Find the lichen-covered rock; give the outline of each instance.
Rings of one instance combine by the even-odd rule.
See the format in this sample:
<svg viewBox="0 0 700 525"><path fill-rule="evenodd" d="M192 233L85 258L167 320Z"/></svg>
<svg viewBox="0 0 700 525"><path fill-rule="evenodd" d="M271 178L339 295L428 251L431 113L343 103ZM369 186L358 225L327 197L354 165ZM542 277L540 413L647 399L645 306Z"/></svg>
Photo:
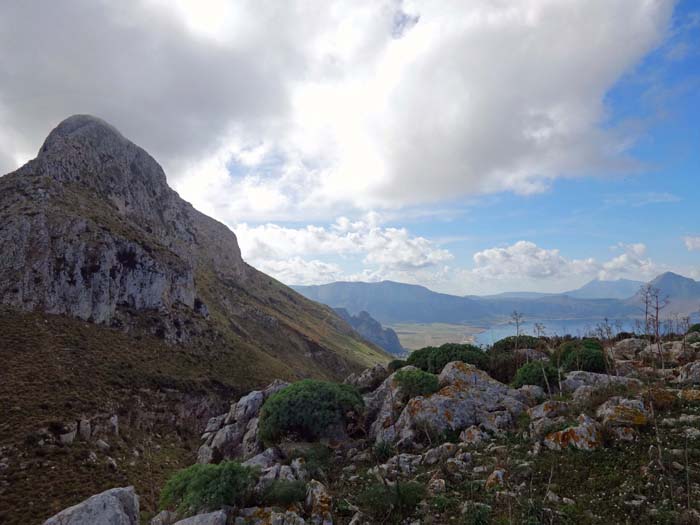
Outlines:
<svg viewBox="0 0 700 525"><path fill-rule="evenodd" d="M700 384L700 361L696 361L685 365L680 368L679 373L677 380L678 383L686 385Z"/></svg>
<svg viewBox="0 0 700 525"><path fill-rule="evenodd" d="M422 463L428 465L433 465L442 462L451 457L455 456L458 450L456 445L448 442L427 451L422 455Z"/></svg>
<svg viewBox="0 0 700 525"><path fill-rule="evenodd" d="M635 360L640 352L642 352L647 346L647 341L642 339L634 338L628 338L617 342L611 350L613 357L620 360Z"/></svg>
<svg viewBox="0 0 700 525"><path fill-rule="evenodd" d="M309 522L314 525L333 525L333 520L331 512L333 502L331 496L323 484L316 480L312 480L308 483L305 504L311 516Z"/></svg>
<svg viewBox="0 0 700 525"><path fill-rule="evenodd" d="M648 361L663 363L667 366L675 366L693 361L696 356L696 349L691 345L682 341L670 341L665 343L647 345L638 355L639 358Z"/></svg>
<svg viewBox="0 0 700 525"><path fill-rule="evenodd" d="M395 424L390 424L377 429L376 436L377 441L411 443L419 433L427 431L439 434L446 431L459 431L473 425L479 425L486 429L496 431L512 427L516 417L526 409L517 391L493 379L485 372L472 365L457 361L449 363L444 367L439 377L440 390L431 396L414 398L408 401Z"/></svg>
<svg viewBox="0 0 700 525"><path fill-rule="evenodd" d="M227 521L228 517L226 511L218 511L209 513L196 515L176 522L174 525L227 525Z"/></svg>
<svg viewBox="0 0 700 525"><path fill-rule="evenodd" d="M114 488L93 496L82 502L61 512L45 521L43 525L139 525L139 501L133 487Z"/></svg>
<svg viewBox="0 0 700 525"><path fill-rule="evenodd" d="M506 471L501 468L494 470L488 477L484 486L488 489L495 489L501 487L505 484L506 478Z"/></svg>
<svg viewBox="0 0 700 525"><path fill-rule="evenodd" d="M232 404L228 413L210 419L202 438L204 442L198 451L197 462L203 464L220 461L224 459L249 459L263 452L263 445L258 432L258 417L265 400L275 393L286 387L288 383L276 380L261 391L253 391L242 397L237 402Z"/></svg>
<svg viewBox="0 0 700 525"><path fill-rule="evenodd" d="M532 419L551 418L564 415L569 411L569 403L558 401L545 401L545 402L527 410L528 416Z"/></svg>
<svg viewBox="0 0 700 525"><path fill-rule="evenodd" d="M602 432L599 424L588 416L581 414L578 418L578 425L566 428L566 429L548 434L544 439L544 445L549 449L558 451L572 447L581 450L589 451L594 450L602 446L603 442Z"/></svg>
<svg viewBox="0 0 700 525"><path fill-rule="evenodd" d="M365 407L366 419L371 422L369 433L370 438L380 440L386 429L394 425L399 416L400 412L404 405L400 386L396 380L396 371L387 378L374 391L363 396ZM417 368L409 365L401 369L405 371L419 370Z"/></svg>
<svg viewBox="0 0 700 525"><path fill-rule="evenodd" d="M166 510L163 510L151 519L150 525L173 525L177 520L177 514L174 512Z"/></svg>
<svg viewBox="0 0 700 525"><path fill-rule="evenodd" d="M700 402L700 389L683 389L678 393L678 397L683 400L687 401L696 402Z"/></svg>
<svg viewBox="0 0 700 525"><path fill-rule="evenodd" d="M367 392L375 389L388 377L388 371L383 365L379 364L365 370L358 375L356 374L352 374L345 379L344 383L354 386L361 392Z"/></svg>
<svg viewBox="0 0 700 525"><path fill-rule="evenodd" d="M481 444L489 438L489 435L478 427L479 426L472 425L461 432L459 436L460 442L473 446L477 446Z"/></svg>
<svg viewBox="0 0 700 525"><path fill-rule="evenodd" d="M621 385L627 387L641 387L642 383L637 379L583 371L573 371L566 374L566 379L562 381L562 390L565 392L574 392L582 386L589 386L596 389L608 387L614 385Z"/></svg>
<svg viewBox="0 0 700 525"><path fill-rule="evenodd" d="M646 425L648 422L649 414L642 400L638 399L629 399L616 396L609 399L596 410L596 416L606 427L637 427Z"/></svg>

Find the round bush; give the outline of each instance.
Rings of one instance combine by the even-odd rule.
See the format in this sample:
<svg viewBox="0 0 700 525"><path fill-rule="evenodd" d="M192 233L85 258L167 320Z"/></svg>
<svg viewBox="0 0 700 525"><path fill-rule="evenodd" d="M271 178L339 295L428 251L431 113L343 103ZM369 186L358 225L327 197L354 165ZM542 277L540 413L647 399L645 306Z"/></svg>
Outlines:
<svg viewBox="0 0 700 525"><path fill-rule="evenodd" d="M391 373L392 373L402 368L407 365L406 361L404 360L397 359L389 362L387 366L387 370Z"/></svg>
<svg viewBox="0 0 700 525"><path fill-rule="evenodd" d="M518 336L509 336L500 340L495 342L491 348L493 352L510 351L517 349L515 348L521 349L530 348L537 349L542 348L545 344L542 339L528 335L522 335Z"/></svg>
<svg viewBox="0 0 700 525"><path fill-rule="evenodd" d="M454 361L460 361L474 365L483 370L488 370L488 358L480 349L472 345L466 344L459 344L447 343L439 347L426 347L412 352L406 360L406 364L414 366L428 372L437 374L441 372L445 365Z"/></svg>
<svg viewBox="0 0 700 525"><path fill-rule="evenodd" d="M315 440L326 435L329 430L340 424L345 424L345 414L363 408L363 399L355 388L349 385L313 380L303 380L293 384L274 394L267 399L261 410L259 429L262 440L267 443L277 442L284 437L306 440Z"/></svg>
<svg viewBox="0 0 700 525"><path fill-rule="evenodd" d="M597 348L590 346L583 346L568 353L562 362L563 366L567 371L580 370L591 372L602 373L606 372L606 365L604 353L602 349Z"/></svg>
<svg viewBox="0 0 700 525"><path fill-rule="evenodd" d="M418 396L426 396L434 393L439 390L438 378L433 374L420 370L401 370L396 373L395 378L399 385L402 393L409 399Z"/></svg>
<svg viewBox="0 0 700 525"><path fill-rule="evenodd" d="M512 385L516 388L526 385L536 385L547 389L547 381L550 387L556 384L558 374L556 368L550 364L542 361L532 361L521 366L517 371ZM547 379L545 381L545 374Z"/></svg>
<svg viewBox="0 0 700 525"><path fill-rule="evenodd" d="M161 508L176 510L183 516L209 511L217 510L224 506L238 506L246 504L250 498L255 477L251 468L243 466L236 462L226 461L219 464L195 464L174 474L166 483L161 493L160 502Z"/></svg>
<svg viewBox="0 0 700 525"><path fill-rule="evenodd" d="M592 339L573 339L565 342L561 344L552 357L553 362L566 367L565 363L571 359L571 354L577 354L585 350L598 351L602 354L603 352L603 348L599 341Z"/></svg>
<svg viewBox="0 0 700 525"><path fill-rule="evenodd" d="M688 333L694 333L692 332L699 333L700 333L700 323L695 323L697 324L694 324L689 328Z"/></svg>

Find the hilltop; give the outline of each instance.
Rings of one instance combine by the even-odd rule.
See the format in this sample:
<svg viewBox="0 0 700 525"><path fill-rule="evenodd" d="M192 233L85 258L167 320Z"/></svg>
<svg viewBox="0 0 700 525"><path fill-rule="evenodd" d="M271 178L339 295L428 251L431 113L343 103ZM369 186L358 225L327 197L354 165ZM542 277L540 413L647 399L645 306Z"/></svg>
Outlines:
<svg viewBox="0 0 700 525"><path fill-rule="evenodd" d="M278 379L293 380L308 377L336 379L388 359L387 353L363 339L331 309L307 299L244 262L234 232L196 210L169 187L161 166L144 150L131 142L109 124L92 116L76 115L61 122L46 138L36 158L0 179L0 357L7 366L1 367L0 426L0 459L8 451L23 455L25 443L34 439L59 419L120 419L122 432L132 435L131 447L158 447L168 458L151 476L172 469L186 452L189 437L199 431L199 425L230 396ZM29 455L24 460L29 466L21 478L3 486L3 499L21 506L42 485L53 508L58 508L73 494L86 494L111 479L124 479L138 484L141 474L123 464L104 469L97 478L89 469L79 476L80 469L38 467L45 460ZM29 510L24 522L39 519Z"/></svg>

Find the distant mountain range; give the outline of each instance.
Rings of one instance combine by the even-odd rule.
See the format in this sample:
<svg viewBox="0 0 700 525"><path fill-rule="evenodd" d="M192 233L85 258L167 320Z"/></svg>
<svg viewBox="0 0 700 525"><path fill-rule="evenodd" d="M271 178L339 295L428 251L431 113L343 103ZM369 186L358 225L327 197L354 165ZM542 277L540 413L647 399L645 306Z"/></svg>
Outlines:
<svg viewBox="0 0 700 525"><path fill-rule="evenodd" d="M310 299L338 308L344 308L353 314L363 311L370 312L373 317L384 324L401 323L431 323L435 322L482 325L505 319L516 309L530 320L543 319L590 319L607 317L613 319L633 318L641 316L641 298L638 292L644 282L620 279L615 281L594 280L576 290L559 294L551 294L531 292L517 292L486 296L458 296L434 292L422 286L386 281L373 283L359 282L339 282L314 286L298 286L292 287ZM689 314L700 309L700 282L669 272L656 277L650 284L661 291L661 296L669 299L668 313Z"/></svg>
<svg viewBox="0 0 700 525"><path fill-rule="evenodd" d="M570 297L584 299L627 299L635 295L645 283L641 281L623 279L613 280L601 280L595 279L577 289L566 292L562 295L567 295Z"/></svg>

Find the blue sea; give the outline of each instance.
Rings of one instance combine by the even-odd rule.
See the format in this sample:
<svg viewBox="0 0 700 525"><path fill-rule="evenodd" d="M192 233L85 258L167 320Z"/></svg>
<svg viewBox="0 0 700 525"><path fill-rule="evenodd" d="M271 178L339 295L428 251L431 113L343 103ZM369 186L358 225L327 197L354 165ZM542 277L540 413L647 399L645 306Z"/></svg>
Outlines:
<svg viewBox="0 0 700 525"><path fill-rule="evenodd" d="M558 336L569 335L582 337L584 336L593 335L598 325L605 321L601 318L595 319L553 320L546 320L536 321L544 325L545 336ZM490 326L483 332L475 335L476 344L480 346L488 346L505 337L516 335L516 326L511 323L503 323ZM620 331L635 331L635 321L628 319L620 320L607 320L613 328L613 333ZM521 326L521 334L535 335L535 322L523 322Z"/></svg>

